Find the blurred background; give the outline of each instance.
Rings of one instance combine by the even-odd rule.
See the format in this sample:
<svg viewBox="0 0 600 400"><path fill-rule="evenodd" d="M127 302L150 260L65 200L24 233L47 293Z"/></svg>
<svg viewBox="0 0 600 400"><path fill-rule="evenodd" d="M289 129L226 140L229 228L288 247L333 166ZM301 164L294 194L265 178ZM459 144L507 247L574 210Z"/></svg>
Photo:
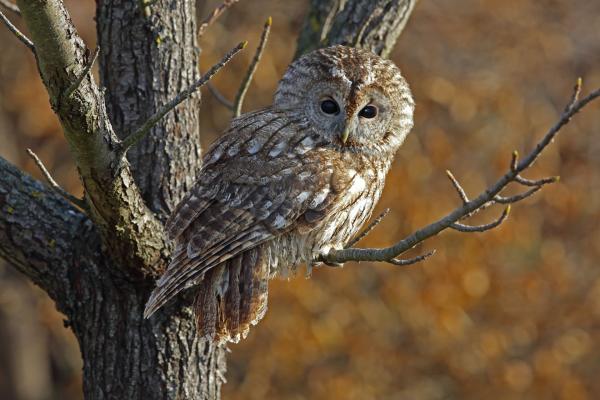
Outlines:
<svg viewBox="0 0 600 400"><path fill-rule="evenodd" d="M310 279L271 282L268 314L241 344L232 345L223 399L550 399L579 400L600 398L600 104L594 104L573 120L526 177L561 175L561 181L514 207L508 221L498 229L481 235L446 232L420 246L416 251L438 250L436 255L423 263L406 268L366 263L349 263L342 269L318 269ZM584 77L584 92L600 86L600 2L587 0L450 0L442 2L420 0L392 55L412 87L417 103L416 126L397 156L378 210L388 207L393 211L362 245L385 246L444 215L460 204L443 171L450 168L471 195L477 194L506 170L512 150L525 154L557 119L578 76ZM81 399L81 362L76 340L49 298L11 268L0 263L0 398L20 400ZM41 175L24 151L32 147L62 186L78 196L82 191L68 149L28 51L2 26L0 30L0 155L41 179ZM274 22L270 41L245 104L246 111L270 104L276 83L292 57L307 6L305 1L242 0L221 18L201 40L203 72L238 40L249 39L252 50L256 46L264 20L272 14ZM203 93L202 138L205 147L227 126L230 115L207 91ZM90 48L95 48L94 1L71 0L66 2L77 27ZM244 51L213 82L231 100L254 51ZM204 17L218 2L201 0L198 13ZM494 219L501 209L492 209L474 222Z"/></svg>

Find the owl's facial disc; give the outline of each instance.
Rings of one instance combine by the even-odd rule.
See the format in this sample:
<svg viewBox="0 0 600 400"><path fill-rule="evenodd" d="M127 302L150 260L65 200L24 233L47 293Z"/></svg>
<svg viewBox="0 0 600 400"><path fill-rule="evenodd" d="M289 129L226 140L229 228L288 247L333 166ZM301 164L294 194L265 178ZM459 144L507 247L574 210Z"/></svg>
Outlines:
<svg viewBox="0 0 600 400"><path fill-rule="evenodd" d="M390 122L390 107L388 99L378 88L355 85L345 85L335 80L320 82L307 89L305 93L299 93L299 108L304 110L308 118L312 120L312 126L331 142L341 146L364 147L370 147L379 143L384 134L386 129Z"/></svg>

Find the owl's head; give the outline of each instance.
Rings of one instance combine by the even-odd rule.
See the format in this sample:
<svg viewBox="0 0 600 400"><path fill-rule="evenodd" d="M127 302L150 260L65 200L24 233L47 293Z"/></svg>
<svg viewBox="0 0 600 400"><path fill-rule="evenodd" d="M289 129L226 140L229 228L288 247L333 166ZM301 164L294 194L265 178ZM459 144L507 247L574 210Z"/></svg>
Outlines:
<svg viewBox="0 0 600 400"><path fill-rule="evenodd" d="M292 63L280 81L275 97L273 107L287 112L290 116L306 119L319 134L330 143L351 148L383 149L395 151L401 144L413 125L414 102L409 87L396 65L390 61L364 50L337 45L308 53Z"/></svg>

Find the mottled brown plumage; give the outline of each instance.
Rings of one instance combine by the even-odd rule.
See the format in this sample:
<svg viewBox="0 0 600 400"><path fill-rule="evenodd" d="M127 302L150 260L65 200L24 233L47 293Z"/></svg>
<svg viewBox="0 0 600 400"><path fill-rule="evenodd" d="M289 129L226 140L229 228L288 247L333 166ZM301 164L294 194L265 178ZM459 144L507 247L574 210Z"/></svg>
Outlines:
<svg viewBox="0 0 600 400"><path fill-rule="evenodd" d="M414 104L407 84L394 64L366 51L340 46L335 46L310 53L294 62L281 80L272 106L234 119L229 129L207 152L198 182L173 212L166 226L169 237L176 243L173 259L148 302L144 316L149 316L179 292L189 287L198 286L195 306L199 330L203 335L219 341L236 341L247 334L250 326L261 319L267 308L268 280L276 275L292 275L303 262L310 268L318 255L344 246L367 220L381 194L386 174L396 151L411 128Z"/></svg>

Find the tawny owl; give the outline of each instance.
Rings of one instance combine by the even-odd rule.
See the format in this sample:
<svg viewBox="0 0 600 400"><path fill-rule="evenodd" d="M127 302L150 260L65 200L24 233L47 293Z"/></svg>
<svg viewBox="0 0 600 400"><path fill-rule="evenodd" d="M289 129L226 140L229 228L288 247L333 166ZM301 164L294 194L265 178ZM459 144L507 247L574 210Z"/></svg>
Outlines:
<svg viewBox="0 0 600 400"><path fill-rule="evenodd" d="M320 254L343 247L369 218L382 192L386 174L397 150L412 127L414 103L408 86L396 65L367 51L341 46L334 46L309 53L291 64L279 84L272 106L237 117L223 136L215 142L205 156L202 170L197 183L176 208L167 223L167 232L175 244L173 259L148 301L145 312L146 318L184 289L198 285L195 306L198 328L201 334L217 341L236 341L246 336L250 326L262 318L267 308L268 280L276 275L289 275L305 262L309 267Z"/></svg>

